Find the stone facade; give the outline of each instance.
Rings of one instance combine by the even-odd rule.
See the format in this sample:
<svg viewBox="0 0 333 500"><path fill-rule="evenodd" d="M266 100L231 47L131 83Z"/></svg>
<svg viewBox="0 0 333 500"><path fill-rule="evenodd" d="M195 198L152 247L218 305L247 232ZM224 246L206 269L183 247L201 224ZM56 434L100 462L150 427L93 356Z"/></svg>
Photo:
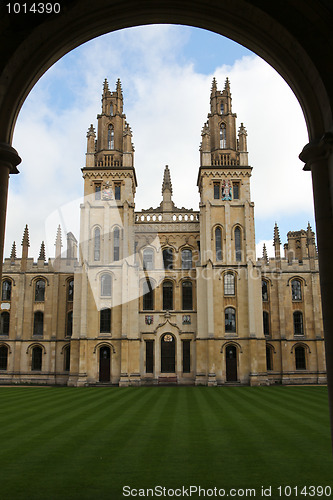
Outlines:
<svg viewBox="0 0 333 500"><path fill-rule="evenodd" d="M252 167L248 166L247 133L242 123L236 131L236 114L232 112L230 85L227 78L222 92L213 79L208 120L203 126L198 181L200 196L199 211L176 207L172 200L172 186L169 168L165 167L162 188L162 201L158 207L135 212L136 178L131 130L123 112L123 96L119 79L113 93L105 80L97 132L91 124L87 136L86 166L82 170L84 182L84 199L81 205L80 246L77 256L77 241L70 232L67 236L67 254L63 255L60 227L57 234L55 258L46 261L43 243L37 263L28 257L29 240L28 229L24 232L21 258L17 258L15 244L10 257L4 261L1 304L0 355L0 382L5 383L32 383L80 385L109 384L118 385L175 384L217 385L232 384L266 385L270 384L325 383L326 377L318 266L314 234L311 229L290 232L282 257L278 226L274 230L275 258L268 259L265 248L261 259L255 260L254 204L251 200L250 185Z"/></svg>

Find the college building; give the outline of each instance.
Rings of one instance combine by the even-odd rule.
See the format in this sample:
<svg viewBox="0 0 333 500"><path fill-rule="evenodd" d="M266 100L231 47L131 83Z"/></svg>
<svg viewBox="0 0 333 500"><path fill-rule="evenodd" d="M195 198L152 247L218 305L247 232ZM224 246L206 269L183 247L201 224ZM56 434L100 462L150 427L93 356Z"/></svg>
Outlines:
<svg viewBox="0 0 333 500"><path fill-rule="evenodd" d="M273 227L275 258L268 258L265 247L261 258L256 258L254 218L254 206L250 193L251 167L248 163L247 132L242 122L237 130L228 78L221 92L213 79L208 118L203 127L197 184L200 195L199 211L176 207L172 199L172 183L169 166L164 169L161 203L158 207L135 211L135 195L137 186L131 130L123 110L123 95L119 79L113 92L104 81L101 112L97 117L97 134L92 124L87 133L86 165L83 169L84 195L80 209L80 235L79 244L72 232L67 234L67 247L64 251L60 226L56 235L55 256L46 260L44 242L37 261L28 256L29 240L28 226L24 231L20 258L14 242L10 257L4 261L1 293L0 352L0 384L28 383L79 386L104 384L120 386L154 384L224 385L319 384L326 382L325 356L317 253L314 233L309 224L306 230L289 231L282 253L278 226Z"/></svg>

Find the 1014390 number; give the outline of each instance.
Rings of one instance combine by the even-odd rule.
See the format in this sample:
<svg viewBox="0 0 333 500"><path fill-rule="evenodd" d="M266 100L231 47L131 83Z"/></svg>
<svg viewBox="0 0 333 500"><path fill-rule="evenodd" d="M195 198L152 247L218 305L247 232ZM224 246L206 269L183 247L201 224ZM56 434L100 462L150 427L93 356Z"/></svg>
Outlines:
<svg viewBox="0 0 333 500"><path fill-rule="evenodd" d="M313 497L317 498L322 497L331 497L332 489L330 486L312 486L296 487L298 486L293 487L286 485L288 486L281 486L277 487L279 497L283 497L284 498L293 496L294 497Z"/></svg>
<svg viewBox="0 0 333 500"><path fill-rule="evenodd" d="M61 10L61 6L60 3L53 3L49 2L45 3L41 2L32 3L31 5L27 5L27 3L22 3L16 2L14 3L10 3L6 4L7 9L9 14L24 14L28 13L39 14L59 14Z"/></svg>

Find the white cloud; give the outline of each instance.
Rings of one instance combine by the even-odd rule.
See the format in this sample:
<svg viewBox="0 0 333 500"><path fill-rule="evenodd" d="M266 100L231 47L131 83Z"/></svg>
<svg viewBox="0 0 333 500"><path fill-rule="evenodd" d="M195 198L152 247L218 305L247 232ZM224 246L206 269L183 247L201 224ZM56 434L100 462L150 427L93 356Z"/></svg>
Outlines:
<svg viewBox="0 0 333 500"><path fill-rule="evenodd" d="M107 75L112 90L118 77L122 80L125 101L124 110L133 132L136 171L139 184L136 197L137 209L156 206L160 203L162 179L165 164L170 165L175 204L197 209L199 200L196 184L199 162L199 149L201 128L207 117L212 76L216 76L219 88L223 88L226 76L230 78L234 110L238 116L238 127L242 121L247 126L250 161L253 167L252 198L256 205L256 216L260 218L273 214L277 220L281 214L312 211L312 195L309 175L301 171L302 165L297 157L307 140L304 120L299 106L292 92L274 70L256 56L245 57L231 66L224 66L218 59L214 75L196 72L192 63L182 57L181 48L188 39L188 30L184 33L179 27L162 25L134 28L95 39L70 54L51 69L36 86L27 100L18 121L13 144L23 159L20 176L12 177L8 208L6 243L6 256L10 251L12 241L20 242L25 224L29 223L32 246L30 254L37 258L41 240L45 238L44 222L49 214L65 204L81 196L84 190L80 170L85 160L86 132L91 122L96 126L96 114L100 112L100 99L103 81ZM60 83L67 88L68 96L58 95L57 90ZM78 223L72 230L78 238ZM67 104L58 107L58 98Z"/></svg>

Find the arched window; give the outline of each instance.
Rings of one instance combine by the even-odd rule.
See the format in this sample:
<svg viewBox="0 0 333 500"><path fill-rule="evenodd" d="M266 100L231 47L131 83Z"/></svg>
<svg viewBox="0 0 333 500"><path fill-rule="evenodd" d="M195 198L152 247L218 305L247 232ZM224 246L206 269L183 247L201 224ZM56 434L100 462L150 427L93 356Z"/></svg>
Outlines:
<svg viewBox="0 0 333 500"><path fill-rule="evenodd" d="M43 316L44 316L42 311L36 311L34 314L33 334L35 336L43 336Z"/></svg>
<svg viewBox="0 0 333 500"><path fill-rule="evenodd" d="M292 300L295 301L301 301L302 299L302 289L300 280L296 279L293 279L291 283L292 296Z"/></svg>
<svg viewBox="0 0 333 500"><path fill-rule="evenodd" d="M63 350L64 362L64 371L69 372L70 370L70 345L66 345Z"/></svg>
<svg viewBox="0 0 333 500"><path fill-rule="evenodd" d="M120 255L120 232L119 228L116 227L113 232L113 253L114 261L119 261Z"/></svg>
<svg viewBox="0 0 333 500"><path fill-rule="evenodd" d="M228 333L236 333L236 318L235 309L231 307L229 307L225 309L225 332Z"/></svg>
<svg viewBox="0 0 333 500"><path fill-rule="evenodd" d="M10 316L10 313L7 311L3 311L0 316L0 335L9 335Z"/></svg>
<svg viewBox="0 0 333 500"><path fill-rule="evenodd" d="M173 268L173 252L172 248L167 248L163 250L163 261L164 269L167 270L172 270Z"/></svg>
<svg viewBox="0 0 333 500"><path fill-rule="evenodd" d="M181 253L182 266L182 270L183 269L187 270L192 268L192 251L189 249L183 249Z"/></svg>
<svg viewBox="0 0 333 500"><path fill-rule="evenodd" d="M42 369L42 348L38 346L35 346L32 350L32 368L30 368L34 371L41 371Z"/></svg>
<svg viewBox="0 0 333 500"><path fill-rule="evenodd" d="M225 149L226 147L226 128L225 124L222 124L220 127L220 147L221 149Z"/></svg>
<svg viewBox="0 0 333 500"><path fill-rule="evenodd" d="M163 284L163 310L172 310L173 308L173 283L170 281L164 281Z"/></svg>
<svg viewBox="0 0 333 500"><path fill-rule="evenodd" d="M71 310L72 311L68 311L67 316L66 332L66 336L70 337L71 335L72 337L73 321L73 311Z"/></svg>
<svg viewBox="0 0 333 500"><path fill-rule="evenodd" d="M2 301L10 301L11 299L11 292L12 284L10 280L4 280L2 283Z"/></svg>
<svg viewBox="0 0 333 500"><path fill-rule="evenodd" d="M216 257L216 261L222 261L222 232L220 227L217 227L215 230L215 243Z"/></svg>
<svg viewBox="0 0 333 500"><path fill-rule="evenodd" d="M262 300L264 301L268 301L268 284L266 280L262 280Z"/></svg>
<svg viewBox="0 0 333 500"><path fill-rule="evenodd" d="M38 302L44 302L45 298L45 281L41 279L40 279L35 282L35 301Z"/></svg>
<svg viewBox="0 0 333 500"><path fill-rule="evenodd" d="M111 275L109 274L103 274L101 277L101 296L107 297L111 297L111 285L112 287L111 280Z"/></svg>
<svg viewBox="0 0 333 500"><path fill-rule="evenodd" d="M295 311L293 314L293 321L294 331L294 335L304 335L303 324L303 315L301 311Z"/></svg>
<svg viewBox="0 0 333 500"><path fill-rule="evenodd" d="M266 349L266 365L267 371L272 371L273 369L273 349L269 346L267 344Z"/></svg>
<svg viewBox="0 0 333 500"><path fill-rule="evenodd" d="M113 105L111 102L110 107L110 116L113 116Z"/></svg>
<svg viewBox="0 0 333 500"><path fill-rule="evenodd" d="M100 333L110 333L111 331L111 309L109 308L105 308L100 311Z"/></svg>
<svg viewBox="0 0 333 500"><path fill-rule="evenodd" d="M305 350L303 346L297 346L295 349L295 362L296 370L305 370L306 368L306 361Z"/></svg>
<svg viewBox="0 0 333 500"><path fill-rule="evenodd" d="M237 262L241 261L242 257L241 252L241 231L239 227L236 227L234 232L235 244L235 257Z"/></svg>
<svg viewBox="0 0 333 500"><path fill-rule="evenodd" d="M220 113L223 114L224 112L224 105L222 102L220 105Z"/></svg>
<svg viewBox="0 0 333 500"><path fill-rule="evenodd" d="M264 335L265 335L269 336L270 334L269 315L269 313L267 311L263 311L263 327Z"/></svg>
<svg viewBox="0 0 333 500"><path fill-rule="evenodd" d="M0 347L0 370L7 370L8 358L8 347L4 345L3 345L1 346Z"/></svg>
<svg viewBox="0 0 333 500"><path fill-rule="evenodd" d="M183 281L182 284L182 309L185 310L192 310L193 308L193 293L192 282L190 281Z"/></svg>
<svg viewBox="0 0 333 500"><path fill-rule="evenodd" d="M70 280L68 283L67 296L67 300L68 302L72 302L73 301L74 289L74 280Z"/></svg>
<svg viewBox="0 0 333 500"><path fill-rule="evenodd" d="M154 253L153 249L149 248L148 248L143 251L143 269L146 270L152 270L154 267Z"/></svg>
<svg viewBox="0 0 333 500"><path fill-rule="evenodd" d="M100 230L97 226L94 231L94 261L99 261L100 259Z"/></svg>
<svg viewBox="0 0 333 500"><path fill-rule="evenodd" d="M109 125L108 130L108 149L110 150L114 150L114 127L111 125Z"/></svg>
<svg viewBox="0 0 333 500"><path fill-rule="evenodd" d="M234 274L229 272L224 274L224 295L235 295L235 279Z"/></svg>
<svg viewBox="0 0 333 500"><path fill-rule="evenodd" d="M153 310L154 308L154 291L151 283L148 279L144 281L143 286L143 310Z"/></svg>

